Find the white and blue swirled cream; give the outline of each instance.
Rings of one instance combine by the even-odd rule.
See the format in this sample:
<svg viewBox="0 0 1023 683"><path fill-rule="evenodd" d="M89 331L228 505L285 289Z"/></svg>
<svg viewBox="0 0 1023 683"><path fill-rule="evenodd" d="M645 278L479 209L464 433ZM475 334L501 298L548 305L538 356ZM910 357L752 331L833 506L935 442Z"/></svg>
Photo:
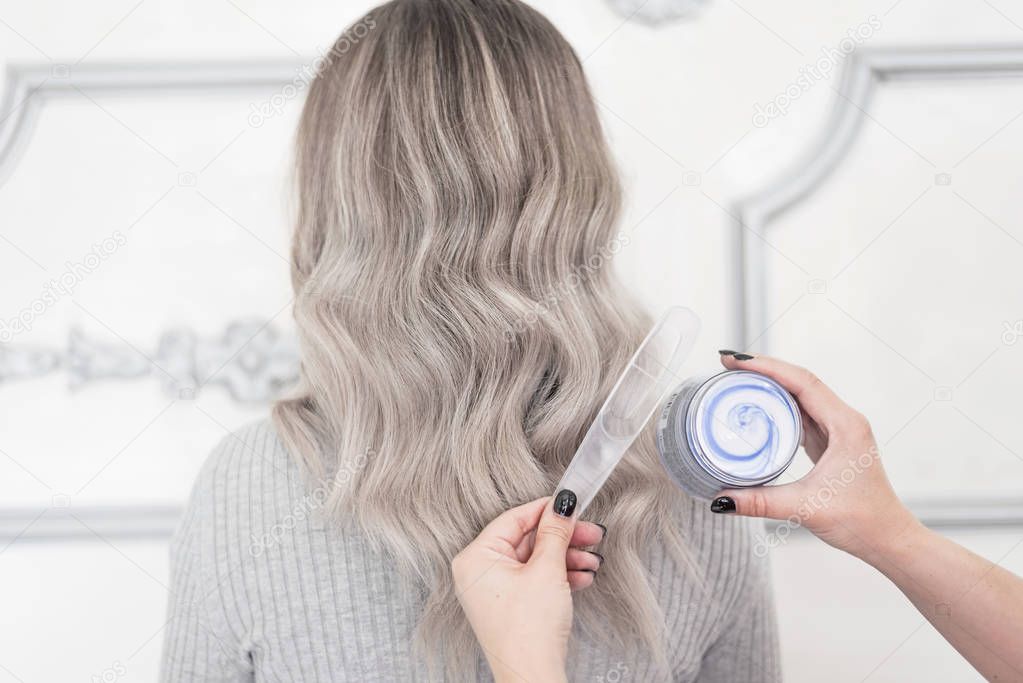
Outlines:
<svg viewBox="0 0 1023 683"><path fill-rule="evenodd" d="M663 466L678 486L694 497L709 499L725 488L757 486L776 479L791 463L801 442L802 428L798 405L791 395L772 379L758 373L737 370L691 378L680 385L670 397L662 411L657 428L657 440Z"/></svg>

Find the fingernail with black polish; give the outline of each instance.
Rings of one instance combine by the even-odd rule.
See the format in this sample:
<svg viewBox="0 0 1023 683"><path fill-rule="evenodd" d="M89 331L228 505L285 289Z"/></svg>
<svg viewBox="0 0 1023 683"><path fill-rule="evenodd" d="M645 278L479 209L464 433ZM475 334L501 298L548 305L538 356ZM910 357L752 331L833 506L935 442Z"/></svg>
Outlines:
<svg viewBox="0 0 1023 683"><path fill-rule="evenodd" d="M755 357L749 354L741 353L733 354L733 358L740 361L746 361L751 360Z"/></svg>
<svg viewBox="0 0 1023 683"><path fill-rule="evenodd" d="M713 513L731 513L736 511L736 503L731 497L719 497L712 502L710 508Z"/></svg>
<svg viewBox="0 0 1023 683"><path fill-rule="evenodd" d="M718 351L719 354L724 356L725 355L733 356L738 352L731 350L723 349Z"/></svg>
<svg viewBox="0 0 1023 683"><path fill-rule="evenodd" d="M603 541L606 537L607 539L607 527L602 524L599 522L595 522L593 523L600 527L600 530L604 532L604 535L599 538Z"/></svg>
<svg viewBox="0 0 1023 683"><path fill-rule="evenodd" d="M565 517L571 517L575 509L577 502L577 498L575 493L567 489L562 489L555 497L553 505L554 512L560 516Z"/></svg>
<svg viewBox="0 0 1023 683"><path fill-rule="evenodd" d="M603 566L604 560L604 556L599 553L592 551L586 551L593 555L597 557L599 561L598 568L598 569Z"/></svg>

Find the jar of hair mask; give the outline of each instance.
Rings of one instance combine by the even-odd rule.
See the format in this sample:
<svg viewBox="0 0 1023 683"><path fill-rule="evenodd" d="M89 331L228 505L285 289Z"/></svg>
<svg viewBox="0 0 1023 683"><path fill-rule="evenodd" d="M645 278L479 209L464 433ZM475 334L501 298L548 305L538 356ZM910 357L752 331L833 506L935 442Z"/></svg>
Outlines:
<svg viewBox="0 0 1023 683"><path fill-rule="evenodd" d="M774 480L790 465L801 442L802 430L799 407L793 397L775 381L758 373L736 370L691 378L678 387L664 406L657 427L657 440L663 466L678 486L694 497L710 499L723 489L761 485Z"/></svg>

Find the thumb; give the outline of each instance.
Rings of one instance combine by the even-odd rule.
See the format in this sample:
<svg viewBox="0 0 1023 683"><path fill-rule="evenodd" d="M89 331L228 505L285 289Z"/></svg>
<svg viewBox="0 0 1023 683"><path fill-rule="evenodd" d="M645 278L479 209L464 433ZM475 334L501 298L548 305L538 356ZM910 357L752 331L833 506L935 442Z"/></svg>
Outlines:
<svg viewBox="0 0 1023 683"><path fill-rule="evenodd" d="M797 514L803 502L802 487L797 483L775 486L760 486L743 489L732 489L719 492L710 505L712 513L733 513L743 516L785 520Z"/></svg>
<svg viewBox="0 0 1023 683"><path fill-rule="evenodd" d="M562 489L554 497L551 505L546 506L537 528L533 552L529 561L529 565L545 565L551 568L559 568L562 573L566 572L566 557L576 522L575 511L577 503L576 493L567 489Z"/></svg>

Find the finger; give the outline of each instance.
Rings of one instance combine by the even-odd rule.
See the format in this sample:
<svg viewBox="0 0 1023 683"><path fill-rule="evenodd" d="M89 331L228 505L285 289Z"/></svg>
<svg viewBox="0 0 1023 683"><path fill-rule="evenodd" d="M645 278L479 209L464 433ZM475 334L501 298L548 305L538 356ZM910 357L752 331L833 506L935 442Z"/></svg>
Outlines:
<svg viewBox="0 0 1023 683"><path fill-rule="evenodd" d="M802 444L807 454L813 463L817 463L827 446L827 438L822 429L814 420L807 415L804 409L800 406L800 411L803 427L803 433Z"/></svg>
<svg viewBox="0 0 1023 683"><path fill-rule="evenodd" d="M747 359L738 359L734 355L722 354L721 363L728 369L749 370L763 374L775 380L793 395L808 415L819 424L830 430L835 425L856 413L815 375L807 369L767 356L758 356Z"/></svg>
<svg viewBox="0 0 1023 683"><path fill-rule="evenodd" d="M567 577L571 590L575 591L584 589L590 587L593 583L595 579L595 572L588 570L583 571L569 571Z"/></svg>
<svg viewBox="0 0 1023 683"><path fill-rule="evenodd" d="M573 548L569 548L566 557L566 567L568 571L579 570L591 570L595 571L599 570L603 562L603 556L595 552Z"/></svg>
<svg viewBox="0 0 1023 683"><path fill-rule="evenodd" d="M586 521L579 521L576 525L570 543L570 547L585 547L598 545L604 539L605 529L601 525ZM535 530L524 537L522 541L515 549L517 559L521 562L526 562L531 556L535 541Z"/></svg>
<svg viewBox="0 0 1023 683"><path fill-rule="evenodd" d="M603 540L605 531L601 526L595 523L587 521L579 521L574 530L570 545L574 547L581 547L598 545Z"/></svg>
<svg viewBox="0 0 1023 683"><path fill-rule="evenodd" d="M565 571L566 556L576 523L575 511L577 504L577 498L574 492L563 488L554 498L551 504L545 505L537 530L533 553L529 563L533 565L542 566L557 574Z"/></svg>
<svg viewBox="0 0 1023 683"><path fill-rule="evenodd" d="M494 546L499 546L506 543L513 551L519 547L522 542L531 531L537 527L541 516L550 498L544 497L511 509L501 514L487 525L480 533L474 542Z"/></svg>
<svg viewBox="0 0 1023 683"><path fill-rule="evenodd" d="M790 484L774 486L761 486L744 489L732 489L719 492L711 504L711 511L718 513L731 513L743 516L783 520L797 515L804 499L803 488L798 481Z"/></svg>
<svg viewBox="0 0 1023 683"><path fill-rule="evenodd" d="M527 534L515 549L515 555L517 560L523 563L527 562L532 553L532 551L535 539L535 529Z"/></svg>

